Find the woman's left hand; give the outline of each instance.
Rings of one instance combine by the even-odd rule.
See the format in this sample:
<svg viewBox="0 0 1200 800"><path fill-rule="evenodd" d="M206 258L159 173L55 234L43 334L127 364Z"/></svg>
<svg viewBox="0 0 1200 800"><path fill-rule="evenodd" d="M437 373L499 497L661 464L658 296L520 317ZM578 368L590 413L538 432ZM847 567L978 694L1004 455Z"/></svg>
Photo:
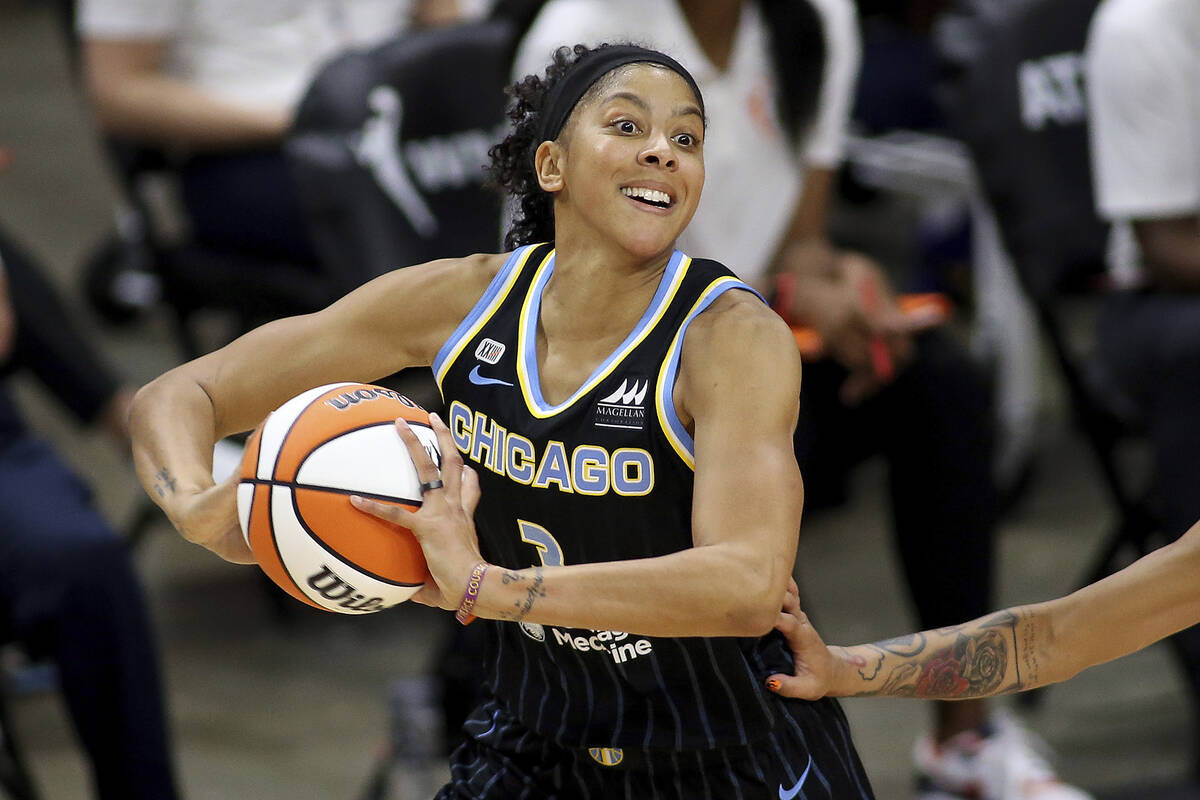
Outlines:
<svg viewBox="0 0 1200 800"><path fill-rule="evenodd" d="M356 508L384 520L411 530L419 542L434 580L433 584L428 583L412 597L415 602L450 610L457 608L473 569L482 560L472 516L480 498L478 478L472 469L465 465L451 437L449 430L436 414L430 414L430 425L437 437L442 463L440 472L420 441L403 419L396 419L396 429L417 468L418 479L425 485L440 480L442 485L425 490L422 495L422 507L415 512L354 495L350 500Z"/></svg>

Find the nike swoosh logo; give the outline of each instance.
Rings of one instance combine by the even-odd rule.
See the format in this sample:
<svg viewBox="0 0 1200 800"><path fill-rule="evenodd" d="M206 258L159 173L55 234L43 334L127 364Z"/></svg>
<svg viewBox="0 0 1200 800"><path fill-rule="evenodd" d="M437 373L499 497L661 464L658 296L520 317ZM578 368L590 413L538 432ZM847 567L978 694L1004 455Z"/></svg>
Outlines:
<svg viewBox="0 0 1200 800"><path fill-rule="evenodd" d="M480 367L478 363L470 372L468 377L471 383L482 386L487 385L495 385L512 386L515 384L500 379L484 377L479 373Z"/></svg>
<svg viewBox="0 0 1200 800"><path fill-rule="evenodd" d="M778 792L780 800L793 800L799 793L808 776L812 766L812 756L810 754L806 768L800 778L792 788L786 789L780 784Z"/></svg>

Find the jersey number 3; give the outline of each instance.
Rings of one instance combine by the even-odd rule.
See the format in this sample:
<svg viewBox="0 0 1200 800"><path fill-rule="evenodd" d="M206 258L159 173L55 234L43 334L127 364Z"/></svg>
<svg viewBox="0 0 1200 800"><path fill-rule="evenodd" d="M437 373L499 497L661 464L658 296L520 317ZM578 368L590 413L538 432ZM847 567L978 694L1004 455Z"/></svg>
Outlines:
<svg viewBox="0 0 1200 800"><path fill-rule="evenodd" d="M564 561L562 549L552 534L544 528L536 524L523 520L518 520L518 524L521 540L536 547L542 566L564 566Z"/></svg>

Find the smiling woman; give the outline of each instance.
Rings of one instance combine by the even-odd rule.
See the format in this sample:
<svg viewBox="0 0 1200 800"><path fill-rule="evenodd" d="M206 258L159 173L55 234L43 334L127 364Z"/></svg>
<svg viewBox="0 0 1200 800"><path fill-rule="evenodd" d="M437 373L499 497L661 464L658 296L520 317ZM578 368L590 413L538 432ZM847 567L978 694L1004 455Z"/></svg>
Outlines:
<svg viewBox="0 0 1200 800"><path fill-rule="evenodd" d="M207 457L217 436L253 427L272 406L312 386L343 380L370 381L411 366L431 365L449 409L450 427L432 416L444 462L437 468L403 421L396 426L429 490L415 513L358 498L356 508L414 531L434 578L412 599L488 622L490 699L471 716L440 798L671 797L797 796L841 799L873 796L835 700L791 701L765 689L769 675L792 672L790 649L772 627L788 589L804 495L790 440L798 409L800 362L790 331L753 291L721 264L677 251L674 242L693 217L703 186L704 103L693 79L675 60L650 49L619 45L561 50L544 77L530 76L513 88L513 134L492 150L492 179L519 202L506 253L420 264L383 276L317 314L270 323L218 351L167 373L139 392L133 419L139 475L183 535L236 562L250 556L236 530L231 484L212 485Z"/></svg>

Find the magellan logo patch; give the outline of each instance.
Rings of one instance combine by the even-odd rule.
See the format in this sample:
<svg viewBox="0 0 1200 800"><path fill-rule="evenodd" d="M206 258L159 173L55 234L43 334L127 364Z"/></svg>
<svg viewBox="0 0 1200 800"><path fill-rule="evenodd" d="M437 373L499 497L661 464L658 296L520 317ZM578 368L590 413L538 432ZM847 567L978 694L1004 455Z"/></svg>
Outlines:
<svg viewBox="0 0 1200 800"><path fill-rule="evenodd" d="M618 428L637 430L643 430L645 423L645 400L649 386L649 379L635 377L623 379L619 387L610 394L597 401L594 417L594 424L599 427Z"/></svg>
<svg viewBox="0 0 1200 800"><path fill-rule="evenodd" d="M477 347L475 353L476 359L492 365L497 364L503 355L505 348L504 344L489 338L485 338Z"/></svg>

